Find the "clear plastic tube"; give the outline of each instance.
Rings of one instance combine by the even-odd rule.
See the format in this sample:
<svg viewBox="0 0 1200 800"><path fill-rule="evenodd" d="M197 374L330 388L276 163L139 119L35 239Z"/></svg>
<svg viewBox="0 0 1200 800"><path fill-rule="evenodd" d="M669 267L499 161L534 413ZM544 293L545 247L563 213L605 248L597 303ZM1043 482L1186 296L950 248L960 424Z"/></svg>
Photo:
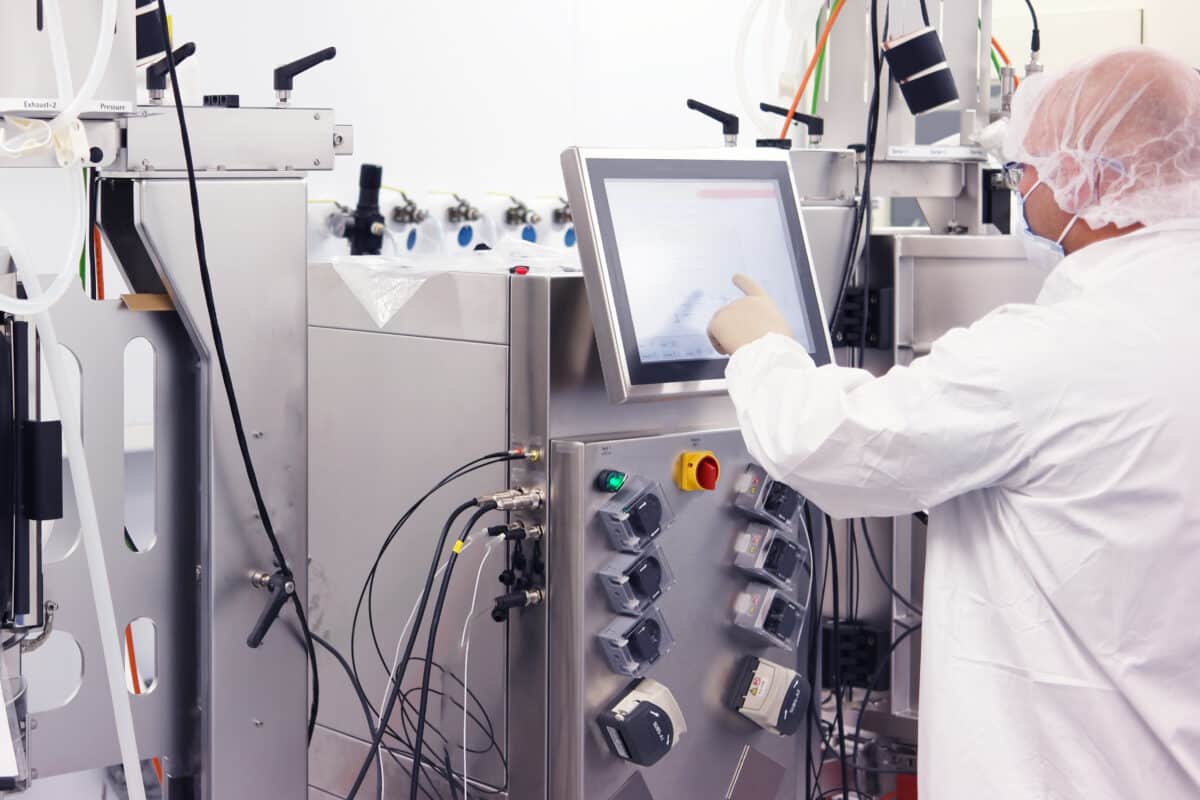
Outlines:
<svg viewBox="0 0 1200 800"><path fill-rule="evenodd" d="M490 542L481 559L474 586L470 607L465 619L459 648L463 650L463 664L462 743L463 757L461 778L463 787L463 794L466 798L469 792L468 747L469 693L470 626L475 616L475 611L482 574L489 559L497 546L502 543L503 539L495 539Z"/></svg>
<svg viewBox="0 0 1200 800"><path fill-rule="evenodd" d="M79 280L78 272L79 254L87 233L88 218L86 193L82 177L76 169L65 169L60 172L66 177L69 202L75 210L75 217L70 236L66 239L67 251L62 257L61 265L48 289L42 292L40 285L36 286L37 294L29 290L29 281L22 278L29 294L29 299L22 299L0 294L0 311L20 316L33 316L46 312L63 297L68 289ZM51 273L34 260L18 232L18 228L4 210L0 207L0 240L9 251L11 257L22 271L32 275Z"/></svg>
<svg viewBox="0 0 1200 800"><path fill-rule="evenodd" d="M116 617L106 565L95 499L81 435L79 401L68 389L65 359L50 314L43 312L34 317L50 378L59 407L69 466L81 522L81 534L98 621L98 627L119 746L131 800L146 800L129 695L125 681L124 657L120 644L123 640ZM38 275L23 261L17 261L18 273L30 296L36 299L41 293Z"/></svg>
<svg viewBox="0 0 1200 800"><path fill-rule="evenodd" d="M42 149L53 141L53 134L75 124L79 115L92 100L108 67L114 49L118 6L118 0L104 0L97 35L97 42L91 66L78 92L71 98L71 93L61 94L62 76L70 80L70 66L59 58L65 55L65 48L60 52L52 45L51 50L59 83L60 101L65 107L49 124L39 121L10 141L0 143L4 152L9 155L21 155ZM49 28L62 34L62 19L57 0L44 0L44 8Z"/></svg>

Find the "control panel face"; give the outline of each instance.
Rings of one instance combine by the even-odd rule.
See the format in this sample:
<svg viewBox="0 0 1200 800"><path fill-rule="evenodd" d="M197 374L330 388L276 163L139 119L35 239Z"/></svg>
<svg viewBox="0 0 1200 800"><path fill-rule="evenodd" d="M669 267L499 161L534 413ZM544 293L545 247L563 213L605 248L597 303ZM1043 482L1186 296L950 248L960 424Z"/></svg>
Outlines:
<svg viewBox="0 0 1200 800"><path fill-rule="evenodd" d="M804 729L811 681L808 653L813 639L813 546L807 525L819 525L820 513L793 490L770 480L751 460L737 430L608 441L555 443L551 456L550 605L550 717L561 720L563 736L554 735L549 761L551 796L613 800L635 776L655 800L689 797L723 797L731 789L777 784L763 799L796 797L803 793Z"/></svg>

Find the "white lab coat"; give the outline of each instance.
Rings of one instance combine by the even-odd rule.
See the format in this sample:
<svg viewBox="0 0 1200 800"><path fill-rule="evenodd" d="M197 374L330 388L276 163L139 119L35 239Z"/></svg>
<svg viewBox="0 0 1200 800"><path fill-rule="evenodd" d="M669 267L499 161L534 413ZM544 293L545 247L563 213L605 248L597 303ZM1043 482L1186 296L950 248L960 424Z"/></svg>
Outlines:
<svg viewBox="0 0 1200 800"><path fill-rule="evenodd" d="M877 379L860 370L816 366L797 343L774 334L738 351L728 366L729 387L749 450L776 477L788 482L836 517L899 515L931 508L925 577L919 744L919 790L923 800L1135 800L1200 798L1200 225L1200 220L1163 224L1073 253L1050 274L1035 305L1004 306L973 325L942 336L929 355Z"/></svg>

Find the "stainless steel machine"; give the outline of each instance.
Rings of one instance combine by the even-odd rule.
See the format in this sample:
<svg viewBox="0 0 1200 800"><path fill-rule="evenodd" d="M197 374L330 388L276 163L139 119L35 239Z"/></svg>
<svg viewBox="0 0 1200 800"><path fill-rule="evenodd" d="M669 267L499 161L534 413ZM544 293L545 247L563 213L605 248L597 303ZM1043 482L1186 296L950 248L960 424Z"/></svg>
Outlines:
<svg viewBox="0 0 1200 800"><path fill-rule="evenodd" d="M119 0L112 58L92 102L83 109L97 196L94 229L132 294L107 298L72 287L47 319L2 314L5 430L15 432L14 449L3 452L5 479L24 484L24 494L3 492L6 554L17 541L16 579L4 577L4 627L16 634L4 657L6 672L34 686L49 675L23 666L28 654L51 634L75 642L84 665L77 689L61 707L27 715L18 707L16 735L28 755L24 771L3 788L18 789L59 774L121 763L101 640L121 640L127 672L136 657L127 624L148 619L155 636L143 659L156 662L153 687L127 675L136 743L167 798L302 797L306 791L305 768L308 665L289 610L258 647L247 646L248 635L274 599L252 577L277 572L245 474L221 377L201 281L189 196L191 187L174 106L161 104L162 88L151 88L152 104L136 106L138 55L166 83L162 50L139 53L144 33L164 30L157 9ZM307 171L332 169L336 155L350 152L350 130L336 124L333 109L281 104L271 108L240 108L233 95L185 108L215 302L261 488L288 560L300 567L308 551L307 477L306 286ZM53 421L42 419L49 378L38 365L49 324L81 372L80 419L118 630L99 623L87 567L96 554L78 545L84 498L77 500ZM10 126L27 118L49 118L63 109L48 58L56 20L37 2L0 8L0 74L0 114ZM126 347L143 338L153 348L151 466L152 546L131 545L123 414ZM104 31L99 3L62 0L61 10L78 86ZM0 160L0 171L56 164L52 151ZM54 520L56 539L77 542L42 561L43 535ZM307 572L300 568L289 590L307 596ZM30 505L30 487L59 502ZM15 276L5 275L6 293L15 297ZM37 447L41 429L52 444Z"/></svg>

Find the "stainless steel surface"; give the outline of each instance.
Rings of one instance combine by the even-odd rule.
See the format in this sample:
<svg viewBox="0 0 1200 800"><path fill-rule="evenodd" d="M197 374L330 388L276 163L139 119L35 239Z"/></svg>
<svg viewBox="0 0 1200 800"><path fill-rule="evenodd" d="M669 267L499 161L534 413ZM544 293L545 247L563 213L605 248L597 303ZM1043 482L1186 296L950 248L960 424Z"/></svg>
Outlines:
<svg viewBox="0 0 1200 800"><path fill-rule="evenodd" d="M789 152L793 176L798 194L807 203L818 201L830 201L853 202L858 188L857 157L853 151L829 149L796 149ZM810 225L808 230L811 237L813 231Z"/></svg>
<svg viewBox="0 0 1200 800"><path fill-rule="evenodd" d="M336 114L329 108L246 108L188 107L186 113L196 169L200 171L323 171L334 169ZM176 111L173 107L143 106L127 120L127 146L123 166L132 172L185 170ZM260 216L275 213L271 208L259 207L256 215L246 219L247 226L257 226Z"/></svg>
<svg viewBox="0 0 1200 800"><path fill-rule="evenodd" d="M309 333L311 621L314 629L350 658L350 627L361 586L384 539L405 510L443 476L480 455L507 449L507 410L508 350L500 344L311 326ZM403 529L381 564L376 581L374 622L389 668L401 630L419 599L442 521L459 502L507 486L507 470L496 465L463 477L431 498ZM322 726L356 741L344 744L345 757L326 759L315 744L311 760L311 785L344 794L366 754L367 726L357 699L339 665L322 650ZM502 551L493 554L482 576L477 610L486 612L471 624L470 690L480 697L504 747L505 709L505 628L488 615L504 562ZM486 541L478 540L466 550L457 568L435 654L436 660L461 676L459 639ZM387 684L385 669L371 642L365 609L358 630L356 654L365 690L377 708ZM494 753L470 758L472 776L502 786L504 770ZM455 709L442 729L454 746L461 741L461 717ZM408 668L404 688L419 685L420 663ZM448 294L443 310L452 318L458 295ZM481 735L472 725L471 747L480 747ZM484 524L498 524L504 517L497 515ZM314 293L313 312L323 303ZM389 791L401 783L388 777ZM417 641L424 648L426 625ZM443 322L430 320L445 333ZM398 708L393 723L400 729Z"/></svg>
<svg viewBox="0 0 1200 800"><path fill-rule="evenodd" d="M0 5L0 115L8 110L25 116L48 117L61 110L49 40L48 20L44 30L37 29L37 15L43 4L35 2L7 2ZM112 57L92 101L85 109L88 114L109 117L132 111L136 100L137 77L134 18L135 0L118 0L117 21ZM59 0L73 85L80 88L92 63L96 49L102 4L93 0Z"/></svg>
<svg viewBox="0 0 1200 800"><path fill-rule="evenodd" d="M1016 237L986 236L937 236L905 235L895 237L896 341L899 348L920 355L928 352L933 341L952 327L968 325L1004 302L1029 302L1035 299L1045 276L1025 259L1023 248Z"/></svg>
<svg viewBox="0 0 1200 800"><path fill-rule="evenodd" d="M568 148L561 157L568 196L574 213L581 261L586 275L590 313L610 399L614 402L665 400L693 395L723 395L725 390L725 378L643 385L633 385L626 362L624 341L616 315L614 290L611 284L605 253L596 230L597 219L587 161L592 158L708 161L776 161L787 164L792 191L798 208L802 196L797 190L790 160L785 153L767 153L761 150L722 150L717 154L710 150L618 150ZM800 228L804 243L804 259L810 263L800 268L812 270L807 231L801 214Z"/></svg>
<svg viewBox="0 0 1200 800"><path fill-rule="evenodd" d="M200 689L198 684L199 612L195 573L199 549L199 513L196 489L200 474L195 435L200 402L195 350L177 314L129 312L119 300L93 302L77 290L71 290L52 312L59 338L77 359L81 369L83 436L95 494L118 625L146 616L156 625L157 681L153 691L131 698L139 746L145 757L162 756L165 771L186 775L195 769L199 744L194 720ZM38 713L30 761L41 777L107 766L120 761L107 682L104 673L100 639L83 548L76 546L64 560L46 564L46 600L58 603L54 626L75 638L82 649L85 668L80 692L62 709ZM125 544L125 425L123 385L125 347L140 336L154 347L156 542L147 552L134 552ZM78 537L78 517L60 521L54 537ZM240 681L254 686L253 673L245 673ZM26 675L32 685L40 677L34 673ZM248 797L235 792L222 797Z"/></svg>
<svg viewBox="0 0 1200 800"><path fill-rule="evenodd" d="M872 174L872 196L880 197L958 198L966 187L968 173L972 165L967 165L961 162L935 162L891 161L882 158L874 163Z"/></svg>
<svg viewBox="0 0 1200 800"><path fill-rule="evenodd" d="M508 340L508 276L476 273L444 273L429 279L381 330L330 264L312 264L308 271L309 293L309 322L311 326L496 344L506 344Z"/></svg>
<svg viewBox="0 0 1200 800"><path fill-rule="evenodd" d="M320 725L315 732L309 756L313 784L309 788L309 798L340 800L344 798L353 784L358 769L368 752L367 743ZM410 773L411 759L387 756L384 760L384 800L407 800L410 796ZM421 785L429 790L429 794L421 794L422 798L450 796L450 788L444 780L426 772ZM358 798L376 798L377 772L373 769L359 790ZM496 797L489 790L486 797Z"/></svg>
<svg viewBox="0 0 1200 800"><path fill-rule="evenodd" d="M595 490L592 479L602 470L612 468L660 481L678 515L674 524L657 539L677 573L677 584L657 602L675 634L675 648L651 668L648 676L666 685L680 704L689 729L672 751L653 767L640 770L656 797L708 797L730 785L746 744L789 768L783 796L799 797L803 786L803 736L775 737L724 707L723 697L741 656L752 653L802 671L807 660L804 646L793 652L764 647L732 626L732 603L748 579L732 567L734 538L747 522L732 506L733 484L749 462L739 431L729 430L609 440L555 442L551 454L551 518L547 536L549 559L549 711L551 747L544 760L549 773L548 798L609 799L639 768L612 756L594 729L595 718L630 682L611 671L594 638L614 617L595 574L614 554L595 514L610 495ZM688 449L713 450L721 460L723 477L718 491L685 493L675 488L670 475L676 456Z"/></svg>
<svg viewBox="0 0 1200 800"><path fill-rule="evenodd" d="M856 211L854 205L812 205L805 203L801 209L808 233L816 282L826 314L832 313L835 306L853 231Z"/></svg>
<svg viewBox="0 0 1200 800"><path fill-rule="evenodd" d="M271 564L271 552L255 510L214 359L197 264L186 180L137 181L135 209L138 225L198 354L200 422L198 439L191 440L200 460L198 495L204 499L200 512L200 653L203 798L303 797L306 789L307 659L293 632L295 613L287 608L260 648L251 650L244 642L266 599L247 582L248 571ZM281 545L295 572L300 598L307 598L307 417L305 272L307 195L302 180L210 179L200 183L199 191L216 304L220 315L229 361L259 478Z"/></svg>

